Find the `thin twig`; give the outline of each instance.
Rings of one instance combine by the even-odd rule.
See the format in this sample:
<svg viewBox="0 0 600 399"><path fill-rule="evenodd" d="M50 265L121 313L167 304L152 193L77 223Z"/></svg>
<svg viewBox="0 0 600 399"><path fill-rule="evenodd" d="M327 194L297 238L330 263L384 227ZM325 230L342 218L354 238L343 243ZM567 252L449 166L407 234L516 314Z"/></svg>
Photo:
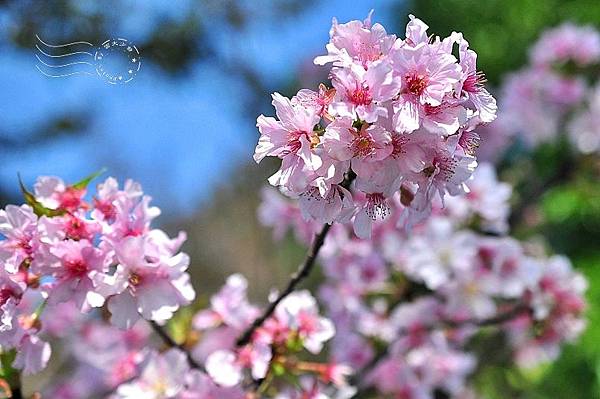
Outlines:
<svg viewBox="0 0 600 399"><path fill-rule="evenodd" d="M470 325L481 327L494 326L511 320L529 309L525 304L518 304L510 310L485 319L468 319L460 321L452 320L441 320L436 323L424 327L419 331L430 332L439 329L454 329ZM361 381L372 371L379 362L389 354L389 349L390 345L387 345L379 352L361 369L353 376L351 381L353 385L359 385ZM357 391L352 398L358 398L366 392L365 387ZM402 330L397 334L400 336L408 334L410 330Z"/></svg>
<svg viewBox="0 0 600 399"><path fill-rule="evenodd" d="M236 346L240 347L249 343L254 333L274 312L279 303L296 289L296 288L305 278L309 276L314 267L315 261L329 231L332 225L328 224L324 224L320 232L315 236L304 261L299 267L297 271L292 275L287 285L274 301L272 301L262 314L241 334L236 342ZM356 177L354 172L350 169L341 185L341 186L347 189Z"/></svg>
<svg viewBox="0 0 600 399"><path fill-rule="evenodd" d="M203 370L203 368L192 356L189 350L182 344L177 343L161 326L154 321L149 321L150 325L154 331L162 340L168 348L176 348L182 351L186 355L188 362L191 367L196 369Z"/></svg>
<svg viewBox="0 0 600 399"><path fill-rule="evenodd" d="M310 249L304 261L299 268L291 277L286 287L278 296L275 300L270 303L261 316L254 320L250 327L246 329L236 342L238 347L243 346L250 342L253 334L274 312L279 303L296 289L299 283L308 277L314 266L317 255L324 242L326 236L332 225L326 223L322 228L320 232L316 234Z"/></svg>

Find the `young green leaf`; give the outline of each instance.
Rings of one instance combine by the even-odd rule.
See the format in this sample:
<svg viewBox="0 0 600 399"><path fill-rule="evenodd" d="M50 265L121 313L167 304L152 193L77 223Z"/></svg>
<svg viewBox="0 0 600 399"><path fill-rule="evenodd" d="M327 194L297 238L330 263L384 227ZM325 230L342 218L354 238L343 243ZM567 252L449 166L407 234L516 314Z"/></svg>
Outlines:
<svg viewBox="0 0 600 399"><path fill-rule="evenodd" d="M106 172L106 168L103 168L96 172L95 172L76 183L71 186L72 187L76 189L86 189L90 182L101 175Z"/></svg>
<svg viewBox="0 0 600 399"><path fill-rule="evenodd" d="M64 210L56 210L47 208L42 205L35 197L32 193L28 191L23 182L21 178L20 174L18 174L19 185L24 197L26 203L32 207L34 212L38 216L42 216L44 215L50 217L60 216L66 213Z"/></svg>

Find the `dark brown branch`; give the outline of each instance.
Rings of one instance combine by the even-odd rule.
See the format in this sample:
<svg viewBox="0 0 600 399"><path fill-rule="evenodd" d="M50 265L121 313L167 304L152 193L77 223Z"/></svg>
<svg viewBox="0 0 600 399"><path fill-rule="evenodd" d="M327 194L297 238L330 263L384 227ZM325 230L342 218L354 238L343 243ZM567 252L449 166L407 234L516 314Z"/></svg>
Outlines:
<svg viewBox="0 0 600 399"><path fill-rule="evenodd" d="M441 320L434 324L428 326L424 326L422 331L429 332L439 329L454 329L469 325L480 327L494 326L511 320L529 309L526 305L520 304L515 306L510 310L485 319L468 319L460 321L452 320ZM379 352L361 369L352 377L351 383L358 386L362 380L371 372L380 361L387 356L390 345L387 345ZM352 398L357 398L366 393L366 389L359 389ZM400 336L408 334L409 330L402 330L397 334Z"/></svg>
<svg viewBox="0 0 600 399"><path fill-rule="evenodd" d="M153 330L161 339L167 347L172 348L176 348L184 352L187 358L188 362L191 367L196 369L203 370L202 366L198 363L194 359L188 349L183 345L178 343L158 324L154 321L148 321Z"/></svg>
<svg viewBox="0 0 600 399"><path fill-rule="evenodd" d="M281 291L277 298L269 304L261 316L254 320L250 327L245 330L236 343L238 347L243 346L249 343L255 330L261 326L274 312L279 303L296 289L300 282L309 276L314 266L317 255L324 242L326 236L332 225L326 223L315 237L308 253L304 261L297 270L291 277L285 289Z"/></svg>
<svg viewBox="0 0 600 399"><path fill-rule="evenodd" d="M296 288L305 278L309 276L315 264L316 259L320 250L331 227L331 224L325 224L319 233L315 235L311 246L308 251L304 261L299 267L297 271L292 275L287 285L274 301L272 301L262 314L240 335L236 343L239 348L249 343L254 333L274 312L279 303L296 289ZM346 175L344 180L340 185L348 190L356 175L351 169Z"/></svg>

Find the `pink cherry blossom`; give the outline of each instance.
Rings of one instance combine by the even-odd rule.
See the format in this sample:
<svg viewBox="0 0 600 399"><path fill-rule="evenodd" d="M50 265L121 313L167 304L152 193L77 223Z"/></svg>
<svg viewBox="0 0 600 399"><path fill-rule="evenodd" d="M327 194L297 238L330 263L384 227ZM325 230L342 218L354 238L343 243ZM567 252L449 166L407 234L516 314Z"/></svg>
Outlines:
<svg viewBox="0 0 600 399"><path fill-rule="evenodd" d="M69 186L61 179L57 177L45 176L39 178L34 186L34 192L37 200L38 200L46 207L52 209L56 209L72 211L87 205L83 202L83 196L87 193L85 189Z"/></svg>
<svg viewBox="0 0 600 399"><path fill-rule="evenodd" d="M27 334L19 341L19 350L12 366L18 369L21 369L25 375L31 375L39 372L45 368L50 358L51 350L49 343L43 341L35 335Z"/></svg>
<svg viewBox="0 0 600 399"><path fill-rule="evenodd" d="M182 305L187 305L194 299L195 295L189 281L189 276L185 271L189 264L189 258L184 252L171 257L154 258L147 251L148 246L146 240L142 237L127 237L114 249L119 263L113 276L105 275L97 281L104 288L99 291L108 298L108 307L112 315L111 321L116 325L125 328L131 327L141 316L148 320L152 320L161 323L171 318L173 313Z"/></svg>
<svg viewBox="0 0 600 399"><path fill-rule="evenodd" d="M184 353L176 349L172 349L162 354L151 353L146 360L141 375L132 382L120 385L116 394L116 398L129 399L146 398L151 399L174 398L184 389L185 383L186 373L189 367Z"/></svg>
<svg viewBox="0 0 600 399"><path fill-rule="evenodd" d="M395 129L401 132L411 132L418 129L425 105L434 106L440 106L445 96L453 90L453 85L459 81L461 73L455 57L450 54L433 50L427 44L421 43L414 47L405 45L395 50L390 56L395 74L402 78L402 89L400 97L394 104L396 115Z"/></svg>
<svg viewBox="0 0 600 399"><path fill-rule="evenodd" d="M565 62L571 60L582 66L594 63L600 62L600 34L593 26L577 26L570 23L566 23L556 28L544 32L539 40L532 48L530 54L533 63L536 65L546 66L553 63Z"/></svg>
<svg viewBox="0 0 600 399"><path fill-rule="evenodd" d="M19 207L14 205L9 205L4 209L0 211L0 233L7 238L0 242L0 259L3 260L5 269L11 273L16 273L22 263L26 261L32 262L38 243L38 237L36 225L38 219L29 205L23 205Z"/></svg>
<svg viewBox="0 0 600 399"><path fill-rule="evenodd" d="M88 311L93 307L99 307L103 305L104 299L100 294L96 293L93 281L95 275L106 272L108 266L105 253L95 247L87 240L74 241L70 240L64 240L49 250L58 260L57 264L53 266L57 271L53 273L56 280L52 287L48 299L50 305L69 300L74 302L81 311Z"/></svg>
<svg viewBox="0 0 600 399"><path fill-rule="evenodd" d="M265 156L276 156L282 159L282 168L270 178L270 182L275 185L282 185L295 192L301 192L308 183L304 175L306 173L311 174L323 164L320 157L312 152L311 148L319 140L312 128L318 123L319 118L314 109L307 109L300 105L293 106L290 100L275 92L273 96L273 103L279 120L262 115L258 118L257 126L261 132L261 137L255 151L254 160L259 163Z"/></svg>
<svg viewBox="0 0 600 399"><path fill-rule="evenodd" d="M275 312L275 318L277 322L297 332L302 341L305 348L312 353L316 354L320 352L325 342L332 338L335 333L335 329L330 320L319 316L316 300L308 291L299 291L288 296L280 303Z"/></svg>
<svg viewBox="0 0 600 399"><path fill-rule="evenodd" d="M600 93L600 84L597 84L589 94L588 103L588 107L578 112L569 123L567 128L571 141L578 150L584 154L600 152Z"/></svg>
<svg viewBox="0 0 600 399"><path fill-rule="evenodd" d="M372 10L364 21L352 21L340 25L334 17L330 33L330 41L326 47L329 54L315 58L314 62L318 65L322 65L332 62L337 66L348 66L355 63L367 69L372 62L379 60L383 56L387 55L396 39L395 35L388 35L383 26L377 23L372 25L371 18L373 12Z"/></svg>
<svg viewBox="0 0 600 399"><path fill-rule="evenodd" d="M237 330L241 331L251 323L258 314L258 309L250 304L247 299L246 294L248 282L242 275L235 274L229 276L226 283L217 294L211 298L211 309L199 313L195 316L194 321L195 328L202 330L224 324Z"/></svg>
<svg viewBox="0 0 600 399"><path fill-rule="evenodd" d="M291 100L292 105L297 105L302 106L308 109L313 109L321 118L330 119L333 117L329 114L329 108L334 99L336 92L335 88L328 89L324 84L319 85L318 93L309 89L301 89Z"/></svg>
<svg viewBox="0 0 600 399"><path fill-rule="evenodd" d="M482 72L478 71L476 66L477 54L472 50L468 48L469 45L467 41L463 39L461 34L459 43L460 63L462 70L462 80L458 83L462 86L456 91L467 97L473 104L478 113L482 122L487 123L492 122L496 117L497 108L496 101L490 93L483 86L486 81L485 76Z"/></svg>
<svg viewBox="0 0 600 399"><path fill-rule="evenodd" d="M332 83L336 91L337 101L332 102L332 108L337 115L342 116L357 117L367 122L376 122L379 116L387 116L387 110L381 104L394 98L400 89L400 79L393 77L392 69L388 63L380 62L372 65L367 71L359 67L343 68L333 68L331 72Z"/></svg>
<svg viewBox="0 0 600 399"><path fill-rule="evenodd" d="M359 130L352 126L352 119L348 117L341 117L328 126L323 139L323 147L331 157L339 161L344 161L355 159L357 163L375 161L384 159L392 153L393 149L391 137L390 133L376 125L370 126L363 124Z"/></svg>
<svg viewBox="0 0 600 399"><path fill-rule="evenodd" d="M214 398L231 399L244 399L245 395L240 388L226 388L218 386L209 376L197 370L193 370L187 374L187 385L185 390L179 394L180 399L210 399Z"/></svg>
<svg viewBox="0 0 600 399"><path fill-rule="evenodd" d="M232 387L237 385L242 381L244 368L251 368L251 374L254 379L261 379L265 377L272 356L270 346L264 343L257 343L251 346L247 346L242 348L236 352L225 350L219 350L212 353L206 360L206 368L208 373L211 377L218 385L226 387Z"/></svg>

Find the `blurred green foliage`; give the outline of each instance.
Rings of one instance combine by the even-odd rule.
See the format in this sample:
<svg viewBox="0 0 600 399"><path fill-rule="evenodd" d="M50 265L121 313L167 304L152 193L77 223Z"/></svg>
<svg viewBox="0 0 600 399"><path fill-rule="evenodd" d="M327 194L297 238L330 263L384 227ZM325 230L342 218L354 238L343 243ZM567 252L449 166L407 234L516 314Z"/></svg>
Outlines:
<svg viewBox="0 0 600 399"><path fill-rule="evenodd" d="M474 350L489 355L483 357L474 384L484 399L508 398L545 399L600 398L600 183L600 161L597 156L575 156L565 139L543 145L530 152L518 143L511 148L500 169L500 176L515 185L514 205L515 213L511 224L515 235L522 239L537 239L542 237L550 252L567 254L588 280L588 326L584 334L576 343L566 346L557 361L531 370L519 370L508 362L486 341L475 343ZM493 88L500 86L503 76L526 65L529 48L544 30L567 21L579 24L592 24L600 29L600 0L520 0L516 1L496 0L414 0L397 6L397 32L403 32L407 12L415 14L430 26L430 32L444 37L454 30L460 30L478 53L478 67L484 71ZM498 345L501 336L490 340Z"/></svg>
<svg viewBox="0 0 600 399"><path fill-rule="evenodd" d="M449 34L454 30L460 30L479 54L478 63L492 84L497 84L501 75L508 71L520 68L526 61L528 47L536 40L540 32L549 27L568 21L576 23L587 23L600 24L600 1L596 0L448 0L441 1L429 0L414 0L407 5L400 4L398 15L402 15L395 30L402 33L404 29L406 11L413 13L425 21L431 27L431 31L440 36Z"/></svg>

